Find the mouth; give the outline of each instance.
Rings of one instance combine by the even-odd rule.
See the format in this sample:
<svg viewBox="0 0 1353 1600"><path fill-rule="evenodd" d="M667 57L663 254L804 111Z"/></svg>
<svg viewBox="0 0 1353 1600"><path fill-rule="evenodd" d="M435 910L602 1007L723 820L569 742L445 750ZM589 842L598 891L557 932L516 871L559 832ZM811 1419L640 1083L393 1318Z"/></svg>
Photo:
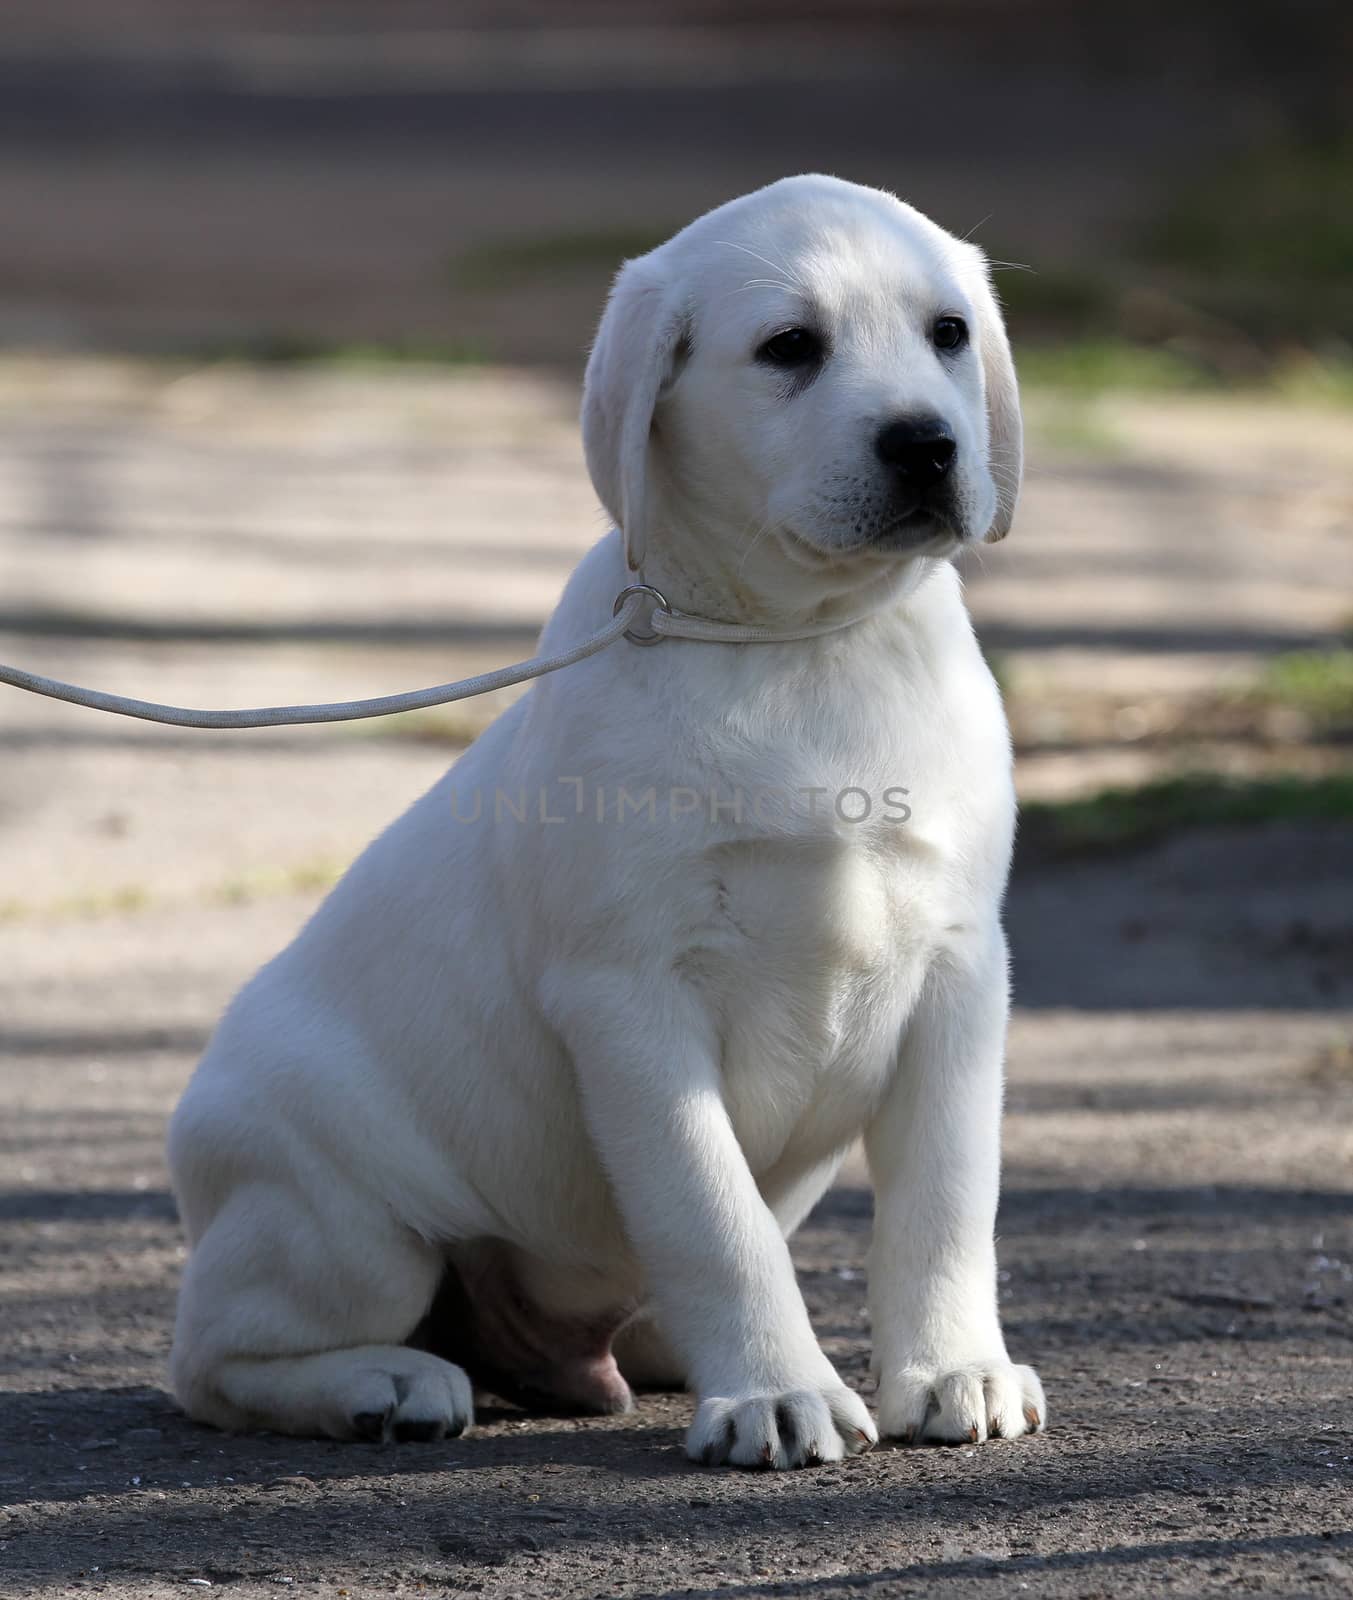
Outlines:
<svg viewBox="0 0 1353 1600"><path fill-rule="evenodd" d="M887 563L902 555L943 554L968 541L968 534L948 508L930 504L914 504L907 508L874 513L865 529L857 522L837 526L834 536L811 536L787 524L775 529L781 549L794 564L812 570L875 558Z"/></svg>
<svg viewBox="0 0 1353 1600"><path fill-rule="evenodd" d="M852 548L882 552L915 552L923 547L940 544L949 545L963 542L964 533L945 510L932 506L921 505L887 519L868 538Z"/></svg>

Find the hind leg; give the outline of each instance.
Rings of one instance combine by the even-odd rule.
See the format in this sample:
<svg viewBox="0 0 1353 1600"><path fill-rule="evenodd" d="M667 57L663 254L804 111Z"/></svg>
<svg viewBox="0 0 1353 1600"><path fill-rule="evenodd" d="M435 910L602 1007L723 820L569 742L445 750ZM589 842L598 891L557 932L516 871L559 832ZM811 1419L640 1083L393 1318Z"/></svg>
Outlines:
<svg viewBox="0 0 1353 1600"><path fill-rule="evenodd" d="M472 1387L462 1368L404 1344L432 1300L441 1268L441 1255L376 1203L347 1193L322 1220L301 1194L283 1186L254 1182L235 1190L208 1223L193 1251L182 1287L171 1368L174 1389L189 1415L232 1431L269 1429L294 1435L368 1439L425 1440L457 1435L472 1421Z"/></svg>
<svg viewBox="0 0 1353 1600"><path fill-rule="evenodd" d="M458 1436L473 1418L471 1385L463 1370L430 1354L400 1346L372 1344L305 1356L227 1361L219 1371L219 1390L234 1412L274 1430L304 1436L321 1435L337 1439L428 1441Z"/></svg>

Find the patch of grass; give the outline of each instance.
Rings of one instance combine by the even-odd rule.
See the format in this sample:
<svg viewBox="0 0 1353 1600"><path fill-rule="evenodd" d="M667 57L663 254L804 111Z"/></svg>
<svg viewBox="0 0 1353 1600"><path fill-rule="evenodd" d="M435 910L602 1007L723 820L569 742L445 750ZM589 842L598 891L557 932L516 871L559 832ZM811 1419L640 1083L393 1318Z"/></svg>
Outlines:
<svg viewBox="0 0 1353 1600"><path fill-rule="evenodd" d="M86 921L189 904L245 904L271 896L324 891L332 887L345 869L344 864L321 858L280 867L253 870L184 896L157 893L139 885L124 885L107 890L76 893L45 902L33 902L12 898L0 901L0 924L36 921Z"/></svg>
<svg viewBox="0 0 1353 1600"><path fill-rule="evenodd" d="M406 712L364 721L354 721L336 725L347 737L367 739L391 739L461 748L468 747L480 735L493 719L487 712L453 707Z"/></svg>
<svg viewBox="0 0 1353 1600"><path fill-rule="evenodd" d="M1347 200L1353 189L1353 140L1346 137L1327 141L1281 142L1248 153L1181 187L1146 237L1153 258L1200 273L1250 276L1276 285L1309 284L1345 285L1353 269L1353 211Z"/></svg>
<svg viewBox="0 0 1353 1600"><path fill-rule="evenodd" d="M449 263L449 280L454 290L480 291L514 287L567 274L599 274L608 279L624 260L647 253L670 237L676 227L619 227L528 236L475 245Z"/></svg>
<svg viewBox="0 0 1353 1600"><path fill-rule="evenodd" d="M1122 453L1126 443L1122 430L1097 404L1101 394L1085 394L1053 388L1034 387L1025 383L1023 391L1025 429L1029 445L1098 456L1109 456Z"/></svg>
<svg viewBox="0 0 1353 1600"><path fill-rule="evenodd" d="M150 892L140 885L124 885L104 891L94 891L69 895L44 905L13 899L0 902L0 923L22 922L38 917L66 920L87 920L142 911L152 903Z"/></svg>
<svg viewBox="0 0 1353 1600"><path fill-rule="evenodd" d="M1306 1076L1320 1085L1330 1087L1341 1087L1353 1085L1353 1035L1333 1038L1314 1055L1307 1065Z"/></svg>
<svg viewBox="0 0 1353 1600"><path fill-rule="evenodd" d="M1312 356L1294 357L1279 366L1273 374L1272 387L1279 396L1296 404L1353 407L1353 354L1330 354L1323 359Z"/></svg>
<svg viewBox="0 0 1353 1600"><path fill-rule="evenodd" d="M1291 776L1239 781L1207 774L1166 779L1130 789L1109 789L1092 796L1064 802L1027 802L1020 810L1020 854L1043 859L1116 852L1146 846L1183 829L1205 826L1241 825L1277 821L1353 821L1353 773L1314 778Z"/></svg>
<svg viewBox="0 0 1353 1600"><path fill-rule="evenodd" d="M147 908L151 902L150 892L140 885L123 885L106 891L77 894L61 899L52 909L54 914L60 917L88 919L139 912Z"/></svg>
<svg viewBox="0 0 1353 1600"><path fill-rule="evenodd" d="M1302 402L1353 404L1353 161L1353 136L1271 141L1221 163L1174 176L1152 219L1112 257L1084 271L996 269L996 279L1027 383L1084 391L1256 387Z"/></svg>
<svg viewBox="0 0 1353 1600"><path fill-rule="evenodd" d="M1353 343L1353 210L1347 200L1353 189L1353 138L1345 135L1333 139L1272 142L1179 183L1141 241L1145 267L1159 287L1174 292L1211 318L1228 323L1261 346L1281 353L1299 345L1312 349Z"/></svg>
<svg viewBox="0 0 1353 1600"><path fill-rule="evenodd" d="M1033 338L1052 334L1062 339L1092 337L1114 324L1118 302L1118 292L1106 277L1029 267L1002 266L992 262L993 276L1005 317L1018 336Z"/></svg>
<svg viewBox="0 0 1353 1600"><path fill-rule="evenodd" d="M345 869L342 865L327 859L316 859L279 868L256 869L225 881L209 892L209 898L227 904L245 904L260 899L281 895L327 890L335 884Z"/></svg>
<svg viewBox="0 0 1353 1600"><path fill-rule="evenodd" d="M1353 649L1329 650L1283 654L1267 663L1250 696L1265 704L1282 706L1299 711L1315 726L1323 730L1353 726Z"/></svg>
<svg viewBox="0 0 1353 1600"><path fill-rule="evenodd" d="M1031 346L1018 351L1018 365L1022 384L1035 389L1049 389L1078 396L1111 390L1184 391L1216 387L1220 377L1199 360L1163 347L1152 347L1118 338L1104 337Z"/></svg>
<svg viewBox="0 0 1353 1600"><path fill-rule="evenodd" d="M1111 393L1225 393L1273 396L1296 404L1353 406L1353 353L1334 349L1321 357L1309 351L1291 351L1271 361L1255 358L1240 367L1219 356L1215 346L1182 340L1155 345L1115 336L1017 345L1016 356L1022 389L1031 397L1045 401L1044 433L1057 430L1059 414L1065 417L1068 442L1078 443L1082 434L1094 437L1098 424L1084 408L1084 400Z"/></svg>

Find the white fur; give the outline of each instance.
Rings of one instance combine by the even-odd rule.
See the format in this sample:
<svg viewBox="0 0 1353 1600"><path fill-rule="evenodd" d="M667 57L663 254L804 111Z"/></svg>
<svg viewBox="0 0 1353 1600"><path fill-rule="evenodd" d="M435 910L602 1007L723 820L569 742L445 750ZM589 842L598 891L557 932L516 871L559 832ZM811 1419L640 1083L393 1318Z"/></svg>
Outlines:
<svg viewBox="0 0 1353 1600"><path fill-rule="evenodd" d="M1043 1395L1032 1370L1010 1365L997 1316L994 1246L1007 981L1000 913L1014 814L1007 726L947 558L960 543L1006 531L1019 479L1018 404L1008 350L980 255L890 196L825 177L789 179L714 211L620 273L589 365L583 424L591 474L646 578L684 610L726 620L816 621L875 598L877 613L841 633L789 644L623 643L537 685L358 861L293 944L249 982L227 1012L174 1118L169 1149L191 1247L172 1358L175 1389L192 1415L223 1425L336 1435L469 1420L470 1384L458 1367L402 1343L427 1308L448 1251L469 1240L499 1240L530 1302L561 1317L640 1307L656 1324L621 1336L633 1366L677 1366L698 1399L687 1447L696 1459L791 1466L866 1447L875 1425L816 1344L784 1242L862 1133L878 1194L869 1288L882 1433L914 1439L975 1439L1042 1426ZM888 523L887 485L871 444L881 421L921 411L943 414L958 441L953 522L913 541L869 542ZM583 559L543 637L555 649L599 626L629 579L621 536L608 535ZM812 314L831 338L817 379L795 394L753 354L767 334ZM966 316L973 348L947 360L928 341L933 318Z"/></svg>

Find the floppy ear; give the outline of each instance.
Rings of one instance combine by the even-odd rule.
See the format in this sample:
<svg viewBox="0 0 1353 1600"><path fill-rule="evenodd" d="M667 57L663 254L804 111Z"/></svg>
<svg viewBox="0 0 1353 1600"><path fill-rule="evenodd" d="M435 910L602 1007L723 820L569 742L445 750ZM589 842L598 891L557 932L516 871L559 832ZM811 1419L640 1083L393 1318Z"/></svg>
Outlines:
<svg viewBox="0 0 1353 1600"><path fill-rule="evenodd" d="M627 262L618 274L592 348L585 375L582 410L583 443L589 473L600 500L623 535L628 568L636 573L641 569L648 541L648 454L655 410L663 389L673 378L689 317L670 284L650 256Z"/></svg>
<svg viewBox="0 0 1353 1600"><path fill-rule="evenodd" d="M987 543L1005 538L1013 521L1022 478L1023 456L1023 432L1016 373L999 303L990 282L986 262L979 252L980 274L971 287L978 314L977 350L983 367L986 410L988 415L990 464L997 492L996 514L984 537Z"/></svg>

